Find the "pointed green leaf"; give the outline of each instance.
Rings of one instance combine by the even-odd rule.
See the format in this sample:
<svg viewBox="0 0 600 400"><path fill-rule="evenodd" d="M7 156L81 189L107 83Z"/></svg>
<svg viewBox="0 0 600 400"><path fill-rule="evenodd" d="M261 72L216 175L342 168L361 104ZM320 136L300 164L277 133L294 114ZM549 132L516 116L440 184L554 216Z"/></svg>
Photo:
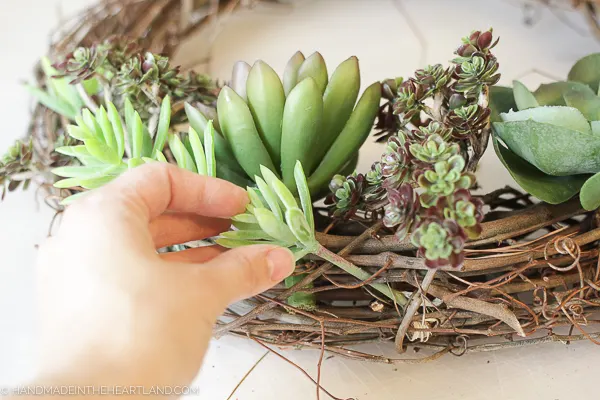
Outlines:
<svg viewBox="0 0 600 400"><path fill-rule="evenodd" d="M232 226L239 230L244 230L249 231L256 230L260 230L260 227L257 222L255 223L248 223L232 220Z"/></svg>
<svg viewBox="0 0 600 400"><path fill-rule="evenodd" d="M500 160L518 184L528 193L543 201L552 204L559 204L568 200L577 194L588 176L580 175L566 176L562 177L547 175L532 165L515 154L510 150L502 145L494 135L493 140L494 149Z"/></svg>
<svg viewBox="0 0 600 400"><path fill-rule="evenodd" d="M567 90L563 96L567 105L567 106L577 108L589 121L600 120L600 99L588 86L583 88L574 88Z"/></svg>
<svg viewBox="0 0 600 400"><path fill-rule="evenodd" d="M198 174L203 175L207 175L207 163L203 146L197 132L190 126L189 131L189 138Z"/></svg>
<svg viewBox="0 0 600 400"><path fill-rule="evenodd" d="M531 108L538 107L539 105L535 97L531 91L523 84L519 81L515 80L513 82L513 89L515 101L517 106L519 110L523 110Z"/></svg>
<svg viewBox="0 0 600 400"><path fill-rule="evenodd" d="M561 127L585 133L591 132L590 124L579 110L573 107L559 106L544 106L515 112L502 113L500 116L504 122L523 121L531 120L537 122L550 124L554 126Z"/></svg>
<svg viewBox="0 0 600 400"><path fill-rule="evenodd" d="M79 126L73 125L68 125L66 129L67 129L67 133L73 138L78 140L83 141L87 138L92 137L89 134L87 129L83 129Z"/></svg>
<svg viewBox="0 0 600 400"><path fill-rule="evenodd" d="M267 183L259 176L255 176L255 181L263 197L267 203L270 209L279 220L283 221L283 215L281 211L277 197Z"/></svg>
<svg viewBox="0 0 600 400"><path fill-rule="evenodd" d="M135 123L135 111L131 102L127 96L124 102L124 107L123 112L124 110L125 126L126 124L125 135L126 143L132 155L133 153L133 127Z"/></svg>
<svg viewBox="0 0 600 400"><path fill-rule="evenodd" d="M95 117L89 109L86 108L82 110L82 115L83 121L87 127L93 134L95 138L105 143L106 143L106 139L102 130Z"/></svg>
<svg viewBox="0 0 600 400"><path fill-rule="evenodd" d="M224 232L220 235L223 237L228 239L243 240L271 240L274 239L263 231L264 230L257 229L259 230L240 230Z"/></svg>
<svg viewBox="0 0 600 400"><path fill-rule="evenodd" d="M251 214L239 214L231 218L233 222L239 222L249 224L258 224L258 222L255 216Z"/></svg>
<svg viewBox="0 0 600 400"><path fill-rule="evenodd" d="M109 147L105 142L100 140L96 138L87 138L85 141L85 146L91 155L97 159L107 164L121 164L121 159L114 150Z"/></svg>
<svg viewBox="0 0 600 400"><path fill-rule="evenodd" d="M111 123L112 127L117 148L117 153L121 159L123 158L125 149L125 135L121 119L116 108L113 103L108 103L108 117Z"/></svg>
<svg viewBox="0 0 600 400"><path fill-rule="evenodd" d="M75 120L75 118L78 114L79 110L75 110L72 106L60 98L56 96L52 96L39 88L32 85L26 84L25 87L38 101L46 107L62 115L71 120Z"/></svg>
<svg viewBox="0 0 600 400"><path fill-rule="evenodd" d="M597 210L600 206L600 173L597 173L588 179L583 185L581 189L580 198L582 206L589 211Z"/></svg>
<svg viewBox="0 0 600 400"><path fill-rule="evenodd" d="M54 94L70 105L73 110L80 110L83 106L83 102L74 85L71 85L68 78L56 78L53 76L59 75L58 71L51 66L51 63L48 57L44 57L40 60L40 64L45 74L48 79L46 81L49 89L53 90Z"/></svg>
<svg viewBox="0 0 600 400"><path fill-rule="evenodd" d="M113 166L97 165L95 166L69 166L59 167L52 169L52 173L58 176L69 178L78 178L97 177L103 175L117 175L123 172L124 168L120 166Z"/></svg>
<svg viewBox="0 0 600 400"><path fill-rule="evenodd" d="M134 112L133 119L133 124L131 128L132 146L132 157L142 157L143 139L143 124L139 115L137 112Z"/></svg>
<svg viewBox="0 0 600 400"><path fill-rule="evenodd" d="M509 149L545 173L554 176L564 176L576 174L593 173L600 171L600 142L599 137L591 133L584 133L554 125L527 120L514 122L494 123L493 126L496 133L503 141Z"/></svg>
<svg viewBox="0 0 600 400"><path fill-rule="evenodd" d="M168 161L164 155L161 151L159 151L156 153L156 157L157 161L161 162L168 163Z"/></svg>
<svg viewBox="0 0 600 400"><path fill-rule="evenodd" d="M516 110L518 109L514 99L514 96L512 88L500 86L492 86L490 89L490 97L489 106L491 110L491 114L490 119L491 122L501 122L500 113L504 113L510 110Z"/></svg>
<svg viewBox="0 0 600 400"><path fill-rule="evenodd" d="M216 177L216 165L214 144L215 132L212 120L210 120L207 125L204 131L205 155L207 171L207 175L211 177Z"/></svg>
<svg viewBox="0 0 600 400"><path fill-rule="evenodd" d="M282 203L287 208L297 208L298 205L293 195L290 191L269 168L262 165L261 164L260 169L263 177L269 186L277 195Z"/></svg>
<svg viewBox="0 0 600 400"><path fill-rule="evenodd" d="M84 145L79 145L77 146L65 146L56 148L55 151L66 156L75 157L85 165L98 165L103 163L91 155Z"/></svg>
<svg viewBox="0 0 600 400"><path fill-rule="evenodd" d="M561 81L548 84L543 84L539 86L534 93L536 99L540 105L557 106L565 106L566 104L563 95L567 90L575 88L583 89L588 88L585 84L578 82Z"/></svg>
<svg viewBox="0 0 600 400"><path fill-rule="evenodd" d="M79 199L89 192L87 192L86 190L86 192L82 192L74 194L64 199L60 202L61 205L66 206L71 204L78 199Z"/></svg>
<svg viewBox="0 0 600 400"><path fill-rule="evenodd" d="M270 242L258 240L243 240L223 238L220 238L215 241L219 245L226 248L235 248L245 246L261 244L277 244L277 242Z"/></svg>
<svg viewBox="0 0 600 400"><path fill-rule="evenodd" d="M299 241L303 244L309 247L313 246L315 242L314 231L310 229L310 227L302 211L298 208L290 208L285 212L287 224L289 228L297 239Z"/></svg>
<svg viewBox="0 0 600 400"><path fill-rule="evenodd" d="M303 211L309 225L310 229L314 231L314 217L313 213L312 202L309 189L308 187L307 180L302 167L302 164L298 161L296 164L294 174L298 192L302 206Z"/></svg>
<svg viewBox="0 0 600 400"><path fill-rule="evenodd" d="M108 117L107 113L103 106L100 106L96 116L96 119L103 133L103 136L108 146L110 147L118 153L119 153L119 150L113 129Z"/></svg>
<svg viewBox="0 0 600 400"><path fill-rule="evenodd" d="M292 245L297 241L296 238L288 226L276 217L273 212L265 208L257 208L253 211L255 216L261 229L268 235L277 240L288 245Z"/></svg>
<svg viewBox="0 0 600 400"><path fill-rule="evenodd" d="M594 92L598 92L600 79L600 53L595 53L586 56L578 60L571 69L568 74L568 79L571 81L577 81L588 85Z"/></svg>
<svg viewBox="0 0 600 400"><path fill-rule="evenodd" d="M256 189L249 187L247 187L247 192L249 196L251 202L255 207L259 207L264 208L264 205L258 194Z"/></svg>
<svg viewBox="0 0 600 400"><path fill-rule="evenodd" d="M154 138L154 144L151 157L155 157L157 151L161 151L164 147L167 140L167 136L170 124L171 114L171 105L170 98L167 94L162 101L161 106L156 134Z"/></svg>
<svg viewBox="0 0 600 400"><path fill-rule="evenodd" d="M132 158L128 160L127 164L129 169L132 169L141 165L145 164L144 160L141 158Z"/></svg>
<svg viewBox="0 0 600 400"><path fill-rule="evenodd" d="M178 136L175 134L170 134L168 139L169 147L179 167L194 172L198 172L195 166L192 158Z"/></svg>

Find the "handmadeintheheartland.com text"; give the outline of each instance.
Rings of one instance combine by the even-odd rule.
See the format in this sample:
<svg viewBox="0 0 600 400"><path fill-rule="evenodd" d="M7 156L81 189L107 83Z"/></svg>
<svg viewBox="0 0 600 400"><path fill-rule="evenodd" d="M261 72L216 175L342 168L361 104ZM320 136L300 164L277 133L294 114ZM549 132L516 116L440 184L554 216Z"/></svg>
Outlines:
<svg viewBox="0 0 600 400"><path fill-rule="evenodd" d="M142 395L153 396L157 395L176 396L195 395L199 394L199 388L191 386L107 386L72 386L68 385L60 386L34 386L21 386L0 388L0 396L84 396L119 395Z"/></svg>

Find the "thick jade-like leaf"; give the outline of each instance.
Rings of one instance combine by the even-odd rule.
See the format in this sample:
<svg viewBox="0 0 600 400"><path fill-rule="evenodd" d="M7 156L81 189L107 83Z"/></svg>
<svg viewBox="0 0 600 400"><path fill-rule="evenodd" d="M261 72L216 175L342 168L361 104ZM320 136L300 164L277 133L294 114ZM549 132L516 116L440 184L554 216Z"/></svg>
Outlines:
<svg viewBox="0 0 600 400"><path fill-rule="evenodd" d="M523 84L520 81L514 80L513 85L514 98L516 103L519 110L523 110L531 108L538 107L539 105L535 97L531 91Z"/></svg>
<svg viewBox="0 0 600 400"><path fill-rule="evenodd" d="M492 86L490 89L490 100L489 105L491 110L491 114L490 118L491 122L501 122L500 113L508 112L510 110L518 110L513 93L513 89L509 87L497 86Z"/></svg>
<svg viewBox="0 0 600 400"><path fill-rule="evenodd" d="M507 169L513 178L525 191L541 200L551 204L558 204L566 201L575 196L589 175L576 175L560 177L547 175L524 160L505 147L494 136L493 140L494 148L499 159Z"/></svg>
<svg viewBox="0 0 600 400"><path fill-rule="evenodd" d="M600 120L600 97L595 94L588 86L583 88L573 88L566 91L564 97L567 106L577 108L588 120L593 121Z"/></svg>
<svg viewBox="0 0 600 400"><path fill-rule="evenodd" d="M600 171L600 141L598 136L549 124L529 120L493 124L495 132L513 152L547 174L555 176L563 176L588 173L595 173Z"/></svg>
<svg viewBox="0 0 600 400"><path fill-rule="evenodd" d="M546 123L557 126L586 133L591 133L591 128L589 123L580 111L573 107L559 106L543 106L516 112L503 113L500 115L503 122L522 121L531 120L542 123Z"/></svg>
<svg viewBox="0 0 600 400"><path fill-rule="evenodd" d="M587 180L581 188L580 199L582 205L586 210L591 211L596 209L600 207L600 173L597 173Z"/></svg>
<svg viewBox="0 0 600 400"><path fill-rule="evenodd" d="M594 92L598 92L600 77L600 53L594 53L582 58L575 63L568 74L568 79L571 81L575 81L584 83L590 86Z"/></svg>
<svg viewBox="0 0 600 400"><path fill-rule="evenodd" d="M565 106L566 104L563 96L566 91L570 89L581 89L590 88L586 85L580 82L562 81L546 84L542 84L534 93L536 99L540 105L559 106Z"/></svg>

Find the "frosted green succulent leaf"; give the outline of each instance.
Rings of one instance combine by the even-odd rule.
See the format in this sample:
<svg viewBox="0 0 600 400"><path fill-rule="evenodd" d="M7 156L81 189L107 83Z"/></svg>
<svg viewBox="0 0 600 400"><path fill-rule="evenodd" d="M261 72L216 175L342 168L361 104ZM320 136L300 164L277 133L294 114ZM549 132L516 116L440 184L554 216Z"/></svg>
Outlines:
<svg viewBox="0 0 600 400"><path fill-rule="evenodd" d="M106 142L103 132L101 128L96 119L90 110L86 108L82 110L82 118L84 123L97 139Z"/></svg>
<svg viewBox="0 0 600 400"><path fill-rule="evenodd" d="M107 164L120 164L121 160L116 151L111 148L103 141L94 137L90 137L85 140L85 146L91 155L97 159Z"/></svg>
<svg viewBox="0 0 600 400"><path fill-rule="evenodd" d="M24 86L39 102L48 108L62 115L71 120L75 120L75 119L78 114L78 110L74 108L68 103L62 99L57 96L53 96L44 91L39 88L28 84Z"/></svg>
<svg viewBox="0 0 600 400"><path fill-rule="evenodd" d="M203 146L197 132L190 126L188 136L192 150L198 174L203 175L207 175L207 162Z"/></svg>
<svg viewBox="0 0 600 400"><path fill-rule="evenodd" d="M146 163L144 161L141 157L139 158L133 158L129 159L127 163L129 169L133 169L134 168L142 165Z"/></svg>
<svg viewBox="0 0 600 400"><path fill-rule="evenodd" d="M107 183L113 180L115 176L110 175L108 176L103 176L92 178L70 178L59 181L54 184L55 187L60 188L68 188L75 187L79 186L88 189L95 189L102 186Z"/></svg>
<svg viewBox="0 0 600 400"><path fill-rule="evenodd" d="M87 129L82 129L81 127L74 125L68 125L67 128L67 132L71 137L81 141L83 141L87 138L90 137Z"/></svg>
<svg viewBox="0 0 600 400"><path fill-rule="evenodd" d="M577 108L584 116L584 117L591 121L596 120L600 120L600 98L592 90L587 87L582 88L573 88L566 91L563 96L567 105L567 106Z"/></svg>
<svg viewBox="0 0 600 400"><path fill-rule="evenodd" d="M273 238L260 229L256 230L240 230L224 232L220 235L223 237L228 239L243 240L272 240Z"/></svg>
<svg viewBox="0 0 600 400"><path fill-rule="evenodd" d="M291 208L286 211L286 220L289 227L292 232L297 239L299 241L305 245L310 246L314 245L315 240L314 235L314 231L310 227L302 211L298 208Z"/></svg>
<svg viewBox="0 0 600 400"><path fill-rule="evenodd" d="M513 89L515 101L517 106L519 110L523 110L531 108L538 107L539 105L534 95L525 85L515 79L513 82Z"/></svg>
<svg viewBox="0 0 600 400"><path fill-rule="evenodd" d="M494 148L499 159L507 169L513 178L521 188L535 197L545 202L552 204L559 204L568 200L577 194L587 178L587 175L553 176L544 173L531 164L515 154L498 141L494 135L493 142Z"/></svg>
<svg viewBox="0 0 600 400"><path fill-rule="evenodd" d="M155 156L156 156L156 160L160 162L168 163L168 161L164 155L161 151L158 151Z"/></svg>
<svg viewBox="0 0 600 400"><path fill-rule="evenodd" d="M600 79L600 53L595 53L586 56L578 60L571 69L568 74L568 79L571 81L577 81L589 85L594 92L598 92Z"/></svg>
<svg viewBox="0 0 600 400"><path fill-rule="evenodd" d="M214 141L215 137L215 131L212 120L209 120L207 125L204 131L205 155L206 163L207 175L211 177L216 177L216 168L215 149L215 145Z"/></svg>
<svg viewBox="0 0 600 400"><path fill-rule="evenodd" d="M137 112L134 112L133 119L133 124L131 128L132 148L132 157L142 157L144 135L143 130L144 128L142 123L141 118Z"/></svg>
<svg viewBox="0 0 600 400"><path fill-rule="evenodd" d="M239 222L249 224L258 224L258 221L254 215L246 213L242 214L239 214L231 218L233 222Z"/></svg>
<svg viewBox="0 0 600 400"><path fill-rule="evenodd" d="M254 214L262 230L273 238L288 245L292 245L296 242L296 238L288 226L277 218L273 213L273 212L265 208L255 208Z"/></svg>
<svg viewBox="0 0 600 400"><path fill-rule="evenodd" d="M72 157L75 157L85 165L90 165L88 166L97 165L104 165L104 163L100 161L91 155L84 145L79 145L75 146L64 146L56 148L55 149L56 152Z"/></svg>
<svg viewBox="0 0 600 400"><path fill-rule="evenodd" d="M117 146L117 152L120 158L122 158L124 154L125 146L125 136L123 126L120 117L116 108L112 102L107 105L108 111L108 117L111 123Z"/></svg>
<svg viewBox="0 0 600 400"><path fill-rule="evenodd" d="M295 166L294 173L296 184L302 206L303 211L308 223L311 230L314 230L314 218L312 206L312 202L308 185L306 177L302 167L302 164L298 160Z"/></svg>
<svg viewBox="0 0 600 400"><path fill-rule="evenodd" d="M79 178L94 177L105 174L117 175L121 173L125 170L124 166L113 166L97 165L95 166L68 166L60 167L52 169L52 173L58 176L69 178Z"/></svg>
<svg viewBox="0 0 600 400"><path fill-rule="evenodd" d="M107 113L102 105L98 110L96 117L96 119L102 131L103 136L108 146L118 153L119 147L118 149L117 143L113 129Z"/></svg>
<svg viewBox="0 0 600 400"><path fill-rule="evenodd" d="M170 124L171 114L171 106L170 97L167 95L162 101L159 116L159 120L156 133L154 137L154 143L152 151L151 156L154 157L158 151L162 151L167 141L168 132Z"/></svg>
<svg viewBox="0 0 600 400"><path fill-rule="evenodd" d="M234 248L251 245L262 244L268 244L272 243L259 240L242 240L236 239L220 238L215 241L219 245L226 248Z"/></svg>
<svg viewBox="0 0 600 400"><path fill-rule="evenodd" d="M197 172L197 170L192 157L187 150L181 140L176 134L169 135L168 143L170 149L173 155L176 160L179 167L193 172Z"/></svg>
<svg viewBox="0 0 600 400"><path fill-rule="evenodd" d="M247 192L251 202L255 207L259 207L264 208L264 205L256 189L249 187L247 187Z"/></svg>
<svg viewBox="0 0 600 400"><path fill-rule="evenodd" d="M260 226L256 223L251 223L241 222L233 220L232 222L232 226L239 230L251 231L256 230L260 230Z"/></svg>
<svg viewBox="0 0 600 400"><path fill-rule="evenodd" d="M589 211L592 211L600 207L600 173L597 173L588 179L583 185L581 189L580 198L581 203L584 208Z"/></svg>
<svg viewBox="0 0 600 400"><path fill-rule="evenodd" d="M586 85L580 82L560 81L547 84L543 84L539 86L534 93L537 101L540 105L555 106L565 106L566 104L563 96L566 91L570 89L581 89L590 88Z"/></svg>
<svg viewBox="0 0 600 400"><path fill-rule="evenodd" d="M255 181L263 197L267 203L270 209L279 220L283 221L283 215L281 211L277 197L269 185L259 176L255 176Z"/></svg>
<svg viewBox="0 0 600 400"><path fill-rule="evenodd" d="M492 86L490 89L490 98L489 105L491 110L490 121L493 122L497 122L501 121L500 113L507 112L512 109L518 109L514 99L513 89L508 87L498 86Z"/></svg>
<svg viewBox="0 0 600 400"><path fill-rule="evenodd" d="M563 106L543 106L522 111L505 113L499 114L503 122L525 121L532 120L536 122L549 124L585 133L589 133L591 130L589 123L581 112L575 108Z"/></svg>
<svg viewBox="0 0 600 400"><path fill-rule="evenodd" d="M564 176L576 174L594 173L600 171L600 139L591 133L584 133L558 126L529 120L512 122L498 123L493 124L495 132L512 151L545 173L554 176Z"/></svg>
<svg viewBox="0 0 600 400"><path fill-rule="evenodd" d="M64 199L60 202L61 205L66 206L71 204L78 199L79 199L89 192L81 192L72 195Z"/></svg>
<svg viewBox="0 0 600 400"><path fill-rule="evenodd" d="M281 201L284 205L286 209L294 208L298 208L298 205L294 197L291 192L284 183L277 179L273 181L272 185L273 189Z"/></svg>

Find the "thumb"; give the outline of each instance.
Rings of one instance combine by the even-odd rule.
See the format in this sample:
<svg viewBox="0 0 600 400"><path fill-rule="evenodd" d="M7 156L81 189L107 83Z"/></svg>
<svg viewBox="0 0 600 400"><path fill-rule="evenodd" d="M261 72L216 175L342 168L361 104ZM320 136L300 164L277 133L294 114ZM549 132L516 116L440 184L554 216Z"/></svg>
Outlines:
<svg viewBox="0 0 600 400"><path fill-rule="evenodd" d="M291 251L286 248L270 245L253 245L232 249L211 260L203 265L204 275L216 291L215 296L226 306L236 301L256 295L270 288L281 281L292 273L295 267L294 257Z"/></svg>

